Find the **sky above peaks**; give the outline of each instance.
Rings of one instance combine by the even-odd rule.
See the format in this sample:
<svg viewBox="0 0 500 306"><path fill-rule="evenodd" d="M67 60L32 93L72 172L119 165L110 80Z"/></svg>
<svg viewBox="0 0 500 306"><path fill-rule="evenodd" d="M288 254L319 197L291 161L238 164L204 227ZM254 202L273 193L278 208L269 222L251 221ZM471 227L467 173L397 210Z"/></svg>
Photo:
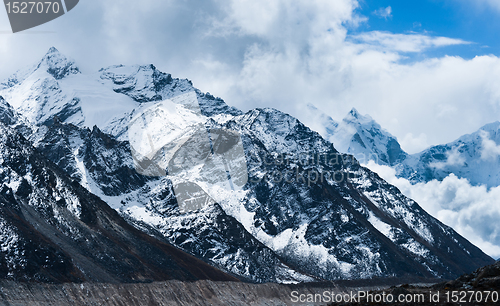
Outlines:
<svg viewBox="0 0 500 306"><path fill-rule="evenodd" d="M296 1L232 0L146 0L142 1L120 0L83 0L69 13L53 21L28 31L11 35L6 12L0 9L0 79L4 79L19 69L36 62L53 46L75 61L83 72L94 72L101 68L116 64L152 64L175 77L191 79L196 87L223 98L227 103L243 110L259 107L273 107L293 115L317 129L316 118L305 111L309 102L336 120L341 120L353 106L362 114L368 114L399 139L403 148L411 153L420 151L431 145L449 142L464 134L474 132L483 125L500 119L500 43L496 33L500 26L500 1L494 0L300 0Z"/></svg>
<svg viewBox="0 0 500 306"><path fill-rule="evenodd" d="M433 50L425 54L425 57L450 55L459 56L469 59L479 55L500 54L500 44L496 34L500 26L500 1L494 0L419 0L400 1L366 0L359 2L358 10L370 20L354 31L386 31L394 33L420 33L432 36L440 36L460 39L469 43L463 45ZM416 56L413 60L418 59Z"/></svg>

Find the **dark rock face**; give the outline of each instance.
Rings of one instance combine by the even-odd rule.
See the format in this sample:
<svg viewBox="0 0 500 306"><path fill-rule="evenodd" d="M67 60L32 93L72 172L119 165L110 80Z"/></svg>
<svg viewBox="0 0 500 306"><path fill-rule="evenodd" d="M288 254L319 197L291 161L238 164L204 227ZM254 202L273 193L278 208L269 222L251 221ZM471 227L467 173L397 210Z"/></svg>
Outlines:
<svg viewBox="0 0 500 306"><path fill-rule="evenodd" d="M500 263L498 260L495 264L483 267L478 269L472 273L460 276L458 279L448 282L437 285L436 288L445 288L463 290L472 290L479 291L477 290L492 291L500 291Z"/></svg>
<svg viewBox="0 0 500 306"><path fill-rule="evenodd" d="M486 305L490 306L498 305L500 285L500 265L497 261L497 263L480 268L469 274L465 274L454 280L445 282L441 282L433 285L424 286L420 283L419 285L410 285L409 283L417 284L419 280L407 280L401 285L394 286L382 290L378 289L369 292L372 298L365 297L352 301L341 304L344 305L392 305L396 304L401 305L415 306L420 305ZM374 296L387 297L377 302L374 301ZM332 303L327 305L337 305ZM388 294L392 297L387 298Z"/></svg>
<svg viewBox="0 0 500 306"><path fill-rule="evenodd" d="M393 165L394 165L404 160L407 156L407 154L401 149L399 142L394 138L392 138L388 140L387 148L388 164Z"/></svg>
<svg viewBox="0 0 500 306"><path fill-rule="evenodd" d="M149 178L139 175L133 168L129 147L127 143L116 141L113 137L103 133L95 126L92 130L86 129L82 129L70 124L63 124L57 122L52 125L38 142L38 149L49 159L55 163L65 171L71 177L81 182L83 178L79 167L84 167L89 171L91 179L99 183L100 189L105 195L114 196L134 190L144 186ZM82 162L82 166L77 164Z"/></svg>
<svg viewBox="0 0 500 306"><path fill-rule="evenodd" d="M47 72L53 76L57 81L71 74L77 74L81 72L77 66L76 68L74 61L69 60L59 52L56 48L52 47L45 56L39 65L39 66L46 65L47 67Z"/></svg>
<svg viewBox="0 0 500 306"><path fill-rule="evenodd" d="M162 100L162 92L170 85L175 88L177 84L172 84L174 81L170 75L159 71L154 65L144 66L139 66L129 71L126 66L118 65L101 70L101 78L111 80L114 85L113 89L115 92L124 94L129 96L137 102L149 102ZM182 81L177 79L176 82Z"/></svg>
<svg viewBox="0 0 500 306"><path fill-rule="evenodd" d="M0 95L0 122L1 122L11 127L19 132L26 137L32 136L33 132L33 128L29 122L17 113L9 103Z"/></svg>
<svg viewBox="0 0 500 306"><path fill-rule="evenodd" d="M244 113L234 107L228 106L222 99L213 96L209 93L203 94L201 91L197 90L198 100L202 114L209 117L219 114L229 114L235 116L243 114Z"/></svg>
<svg viewBox="0 0 500 306"><path fill-rule="evenodd" d="M0 121L8 125L14 125L16 122L16 115L14 109L6 102L4 98L0 96Z"/></svg>
<svg viewBox="0 0 500 306"><path fill-rule="evenodd" d="M3 279L12 279L20 281L55 282L76 282L80 281L84 278L82 274L73 264L70 256L62 250L55 244L48 240L42 235L28 222L24 219L21 204L18 203L13 195L12 190L4 188L1 192L0 201L0 217L2 229L2 240L4 248L0 258L0 277Z"/></svg>
<svg viewBox="0 0 500 306"><path fill-rule="evenodd" d="M73 125L56 122L48 128L43 137L37 141L38 150L62 169L73 179L84 185L93 192L106 196L117 197L135 192L143 193L149 202L148 209L171 221L160 230L140 220L127 218L128 221L141 230L161 240L165 240L210 263L252 281L277 281L277 271L283 264L276 254L249 234L241 224L222 210L219 205L211 206L198 213L183 215L179 214L177 202L170 181L140 175L135 171L128 143L118 141L113 137L101 132L96 126L92 131L79 128ZM122 205L131 199L123 197ZM153 191L148 183L157 186ZM79 167L86 169L83 175ZM216 259L225 259L223 264Z"/></svg>
<svg viewBox="0 0 500 306"><path fill-rule="evenodd" d="M170 98L181 93L187 92L195 90L198 96L201 110L203 115L210 116L223 113L230 113L234 115L238 115L242 112L227 105L222 99L214 97L208 93L205 94L193 87L191 81L184 79L172 78L171 74L167 74L160 71L153 65L143 66L128 66L119 65L100 70L102 80L111 80L113 84L113 90L117 93L123 94L130 97L134 100L142 103L146 102L159 101Z"/></svg>

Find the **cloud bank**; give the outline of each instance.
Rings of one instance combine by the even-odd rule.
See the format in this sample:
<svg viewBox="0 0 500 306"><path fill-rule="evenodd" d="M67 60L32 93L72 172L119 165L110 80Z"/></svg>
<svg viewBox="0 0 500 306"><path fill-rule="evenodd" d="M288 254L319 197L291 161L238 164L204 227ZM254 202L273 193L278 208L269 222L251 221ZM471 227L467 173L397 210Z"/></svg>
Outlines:
<svg viewBox="0 0 500 306"><path fill-rule="evenodd" d="M500 215L500 186L488 189L484 186L472 186L467 179L461 179L451 174L442 181L433 180L427 183L420 183L413 185L406 179L396 177L394 168L378 165L371 160L366 166L377 173L388 182L399 188L402 193L416 201L422 208L445 224L450 226L493 258L500 258Z"/></svg>

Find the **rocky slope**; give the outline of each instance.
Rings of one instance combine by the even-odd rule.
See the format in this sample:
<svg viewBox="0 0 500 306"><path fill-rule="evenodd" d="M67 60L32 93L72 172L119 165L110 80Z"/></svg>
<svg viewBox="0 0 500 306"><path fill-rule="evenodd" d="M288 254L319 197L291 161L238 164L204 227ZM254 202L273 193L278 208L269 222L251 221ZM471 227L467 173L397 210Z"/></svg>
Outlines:
<svg viewBox="0 0 500 306"><path fill-rule="evenodd" d="M171 183L168 178L153 178L140 175L135 170L128 142L120 142L108 135L103 133L96 127L92 130L79 128L73 125L56 123L44 130L44 136L37 143L39 150L56 163L82 185L93 193L98 195L124 216L138 228L160 239L165 239L197 257L203 258L215 265L254 281L296 281L313 279L294 272L284 265L277 255L247 232L243 226L216 204L205 207L200 211L189 213L180 213Z"/></svg>
<svg viewBox="0 0 500 306"><path fill-rule="evenodd" d="M132 227L104 202L71 179L57 166L42 155L20 134L3 123L0 123L0 223L1 230L0 243L0 278L24 281L55 282L80 282L84 281L107 282L139 282L171 279L194 280L201 279L236 280L230 276L166 243L157 240Z"/></svg>
<svg viewBox="0 0 500 306"><path fill-rule="evenodd" d="M100 305L119 306L125 305L150 306L244 306L250 305L259 306L272 306L305 305L301 303L293 303L291 299L291 291L297 291L303 294L322 294L326 290L330 292L337 293L342 291L335 284L331 283L304 286L300 285L283 285L270 283L264 284L253 284L238 282L217 282L207 281L185 282L175 281L157 282L146 284L96 284L92 283L55 285L39 284L22 284L2 281L0 285L0 305L20 305L29 306L42 305L65 306L69 305L82 306Z"/></svg>
<svg viewBox="0 0 500 306"><path fill-rule="evenodd" d="M433 287L439 289L443 288L457 290L472 290L497 291L497 293L500 289L500 261L497 261L495 264L483 267L478 269L472 273L463 275L455 280L448 282L439 284Z"/></svg>
<svg viewBox="0 0 500 306"><path fill-rule="evenodd" d="M490 306L497 305L499 300L500 282L500 263L496 262L495 264L482 267L469 274L465 274L454 280L425 286L424 284L411 285L407 283L400 285L369 291L373 295L370 301L368 297L341 304L344 305L393 305L395 304L412 306L421 305L486 305ZM373 301L375 295L384 296L379 303ZM392 296L392 302L389 301L388 295ZM329 305L337 305L333 303Z"/></svg>

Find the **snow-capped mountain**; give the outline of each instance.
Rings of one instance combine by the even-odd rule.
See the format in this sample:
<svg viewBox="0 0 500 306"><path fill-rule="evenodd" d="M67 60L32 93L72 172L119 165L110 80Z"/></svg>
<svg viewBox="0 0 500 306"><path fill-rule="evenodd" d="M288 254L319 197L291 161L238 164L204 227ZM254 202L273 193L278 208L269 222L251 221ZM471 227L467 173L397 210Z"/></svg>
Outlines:
<svg viewBox="0 0 500 306"><path fill-rule="evenodd" d="M474 133L465 135L450 143L442 145L433 146L419 153L411 155L397 167L397 175L409 179L412 183L432 181L433 179L442 180L451 173L455 174L458 178L467 178L472 185L485 185L489 188L499 186L500 184L500 174L498 170L500 165L500 122L494 122L484 126Z"/></svg>
<svg viewBox="0 0 500 306"><path fill-rule="evenodd" d="M352 154L362 163L366 163L371 160L379 164L393 166L400 163L409 155L401 149L400 145L395 137L381 127L377 122L367 115L362 115L354 108L350 111L342 121L338 123L311 104L309 104L308 108L315 119L319 119L324 129L318 129L322 136L334 144L335 148L341 152Z"/></svg>
<svg viewBox="0 0 500 306"><path fill-rule="evenodd" d="M32 124L33 132L28 136L42 155L49 159L81 186L107 203L131 224L152 236L167 241L216 266L247 279L258 282L289 282L398 276L453 277L492 262L490 258L451 229L430 216L415 203L369 170L362 167L351 155L339 153L332 144L294 118L275 109L257 109L244 113L226 105L222 100L196 90L188 80L175 79L151 66L113 66L92 74L81 74L79 69L56 50L52 48L41 62L28 72L18 73L3 84L0 93L26 121ZM132 118L156 103L187 92L195 92L201 110L191 122L202 123L208 131L220 129L235 131L240 135L248 168L248 181L241 190L205 189L209 193L217 194L218 201L196 210L183 212L179 209L172 181L167 177L147 177L137 173L126 131ZM335 127L336 133L350 135L348 143L385 156L388 165L405 154L391 143L391 136L370 118L364 117L353 110L343 122ZM193 179L204 175L205 165L189 172ZM172 107L172 115L183 117L182 108Z"/></svg>
<svg viewBox="0 0 500 306"><path fill-rule="evenodd" d="M187 254L171 245L146 235L129 224L104 202L67 176L65 172L49 160L18 132L3 122L15 122L15 116L9 119L3 116L0 125L0 257L0 278L5 279L28 281L55 282L80 282L84 281L105 282L137 282L172 279L193 280L201 279L224 280L236 280L228 275ZM5 114L4 109L0 106L0 113Z"/></svg>
<svg viewBox="0 0 500 306"><path fill-rule="evenodd" d="M50 125L54 117L65 123L72 123L78 126L91 128L95 125L105 132L117 137L125 137L126 127L136 110L143 104L169 98L190 91L196 91L203 112L207 115L223 111L235 114L239 112L209 94L203 94L199 91L194 89L190 81L186 79L173 79L171 75L160 72L153 65L145 66L112 66L91 74L82 74L74 62L63 55L55 48L51 48L39 63L27 69L17 72L6 81L0 84L0 95L21 114L35 125Z"/></svg>
<svg viewBox="0 0 500 306"><path fill-rule="evenodd" d="M255 281L269 281L278 282L312 280L311 277L303 276L286 267L275 254L247 232L244 227L230 216L217 204L206 207L200 211L187 214L180 213L170 180L163 178L155 178L139 175L135 170L128 142L119 141L100 131L96 126L92 129L80 128L73 125L56 122L46 129L37 143L37 148L83 186L104 200L138 228L160 239L164 239L199 257L236 274Z"/></svg>
<svg viewBox="0 0 500 306"><path fill-rule="evenodd" d="M396 175L407 179L412 183L426 182L436 179L440 181L452 173L461 178L467 178L472 185L485 185L489 187L500 186L500 174L497 170L500 165L500 122L491 123L484 126L474 133L465 135L450 143L446 144L433 146L419 153L408 154L402 150L396 138L386 131L370 117L361 115L353 108L341 123L337 123L330 117L311 105L310 109L320 121L322 127L318 129L326 139L330 140L339 151L354 155L362 164L372 160L379 164L393 166L396 170Z"/></svg>

